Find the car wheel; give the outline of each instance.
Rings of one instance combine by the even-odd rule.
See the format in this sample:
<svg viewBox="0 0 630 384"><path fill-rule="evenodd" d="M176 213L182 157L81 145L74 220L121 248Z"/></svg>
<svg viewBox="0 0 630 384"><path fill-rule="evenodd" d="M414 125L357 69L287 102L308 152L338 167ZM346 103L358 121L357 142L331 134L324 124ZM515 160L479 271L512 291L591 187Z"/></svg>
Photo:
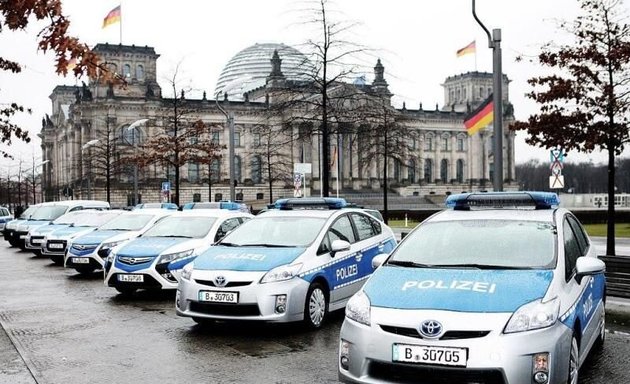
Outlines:
<svg viewBox="0 0 630 384"><path fill-rule="evenodd" d="M42 257L42 253L41 250L32 250L33 254L37 257Z"/></svg>
<svg viewBox="0 0 630 384"><path fill-rule="evenodd" d="M84 275L90 274L94 272L95 270L95 268L89 267L85 267L81 268L75 268L76 271L81 274Z"/></svg>
<svg viewBox="0 0 630 384"><path fill-rule="evenodd" d="M579 349L576 337L573 335L571 342L570 352L569 357L569 370L568 375L567 384L578 384L579 362Z"/></svg>
<svg viewBox="0 0 630 384"><path fill-rule="evenodd" d="M26 251L26 247L24 242L22 241L21 240L18 244L19 247L21 251Z"/></svg>
<svg viewBox="0 0 630 384"><path fill-rule="evenodd" d="M202 327L206 327L211 325L215 323L216 322L212 319L205 318L199 317L192 317L193 321Z"/></svg>
<svg viewBox="0 0 630 384"><path fill-rule="evenodd" d="M595 348L600 349L602 349L604 345L605 341L606 334L605 329L605 308L602 312L600 321L601 325L601 328L600 328L598 337L595 343Z"/></svg>
<svg viewBox="0 0 630 384"><path fill-rule="evenodd" d="M319 283L314 283L309 288L306 297L304 312L304 321L307 327L312 329L316 329L321 327L327 317L328 311L328 301L323 286Z"/></svg>
<svg viewBox="0 0 630 384"><path fill-rule="evenodd" d="M50 258L53 262L54 264L59 266L63 265L63 256L50 256Z"/></svg>
<svg viewBox="0 0 630 384"><path fill-rule="evenodd" d="M9 240L9 244L13 247L16 247L17 245L16 241L14 240Z"/></svg>
<svg viewBox="0 0 630 384"><path fill-rule="evenodd" d="M137 290L136 288L124 287L115 287L115 288L121 295L125 296L129 296L133 295L136 291Z"/></svg>

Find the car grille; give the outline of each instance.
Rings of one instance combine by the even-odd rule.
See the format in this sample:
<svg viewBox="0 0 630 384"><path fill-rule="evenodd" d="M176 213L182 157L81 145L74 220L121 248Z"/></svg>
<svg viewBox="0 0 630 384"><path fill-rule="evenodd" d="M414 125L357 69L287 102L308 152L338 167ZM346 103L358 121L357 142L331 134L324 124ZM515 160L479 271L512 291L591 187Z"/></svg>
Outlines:
<svg viewBox="0 0 630 384"><path fill-rule="evenodd" d="M154 258L155 257L136 257L118 256L117 259L120 263L130 265L137 265L146 263L153 262Z"/></svg>
<svg viewBox="0 0 630 384"><path fill-rule="evenodd" d="M220 285L221 288L240 287L249 285L253 282L251 281L231 281L226 284L227 285L221 286ZM195 281L199 284L214 287L220 287L213 281L209 280L205 280L195 279Z"/></svg>
<svg viewBox="0 0 630 384"><path fill-rule="evenodd" d="M484 337L490 333L490 331L464 331L454 330L445 332L442 336L437 339L442 340L451 340L464 339L479 338ZM399 335L416 338L423 339L425 338L419 333L417 329L408 327L402 327L383 325L379 325L383 331Z"/></svg>
<svg viewBox="0 0 630 384"><path fill-rule="evenodd" d="M61 253L61 254L65 253L66 245L67 247L67 242L64 240L48 240L46 244L46 249L51 252L57 253ZM51 244L62 244L62 248L51 248Z"/></svg>
<svg viewBox="0 0 630 384"><path fill-rule="evenodd" d="M241 316L260 316L261 314L257 304L224 304L208 303L190 302L190 311L211 315L224 316L232 316L236 317Z"/></svg>
<svg viewBox="0 0 630 384"><path fill-rule="evenodd" d="M369 363L368 371L368 375L373 378L395 383L436 384L506 384L505 378L500 370L496 369L480 369L460 368L440 367L421 365L397 364L373 361Z"/></svg>

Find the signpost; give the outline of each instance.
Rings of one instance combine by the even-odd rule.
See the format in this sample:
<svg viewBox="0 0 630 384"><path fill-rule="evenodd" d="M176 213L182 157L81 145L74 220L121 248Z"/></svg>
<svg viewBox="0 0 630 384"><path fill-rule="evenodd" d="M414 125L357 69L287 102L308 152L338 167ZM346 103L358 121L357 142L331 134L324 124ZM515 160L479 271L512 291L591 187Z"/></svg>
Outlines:
<svg viewBox="0 0 630 384"><path fill-rule="evenodd" d="M549 179L549 183L550 189L560 189L564 188L564 177L562 174L563 167L563 163L565 155L563 149L560 148L556 149L552 149L550 152L550 158L551 166L550 164L551 175Z"/></svg>
<svg viewBox="0 0 630 384"><path fill-rule="evenodd" d="M163 202L170 202L170 189L171 191L170 182L168 181L163 181L161 185L162 201Z"/></svg>
<svg viewBox="0 0 630 384"><path fill-rule="evenodd" d="M306 196L306 180L305 175L308 173L312 173L312 163L294 163L294 197L302 197ZM310 192L308 195L310 196Z"/></svg>

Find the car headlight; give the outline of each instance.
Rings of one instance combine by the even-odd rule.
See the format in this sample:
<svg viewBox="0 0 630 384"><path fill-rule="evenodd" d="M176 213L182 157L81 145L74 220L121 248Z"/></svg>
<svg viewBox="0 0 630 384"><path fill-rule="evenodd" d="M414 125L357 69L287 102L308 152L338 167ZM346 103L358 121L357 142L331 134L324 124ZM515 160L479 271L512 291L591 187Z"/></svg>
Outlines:
<svg viewBox="0 0 630 384"><path fill-rule="evenodd" d="M560 301L557 297L543 303L542 300L537 300L523 305L512 315L505 328L503 333L513 333L539 329L545 328L555 324L559 315Z"/></svg>
<svg viewBox="0 0 630 384"><path fill-rule="evenodd" d="M194 249L190 249L185 251L168 254L161 255L158 264L169 263L173 261L187 257L193 254Z"/></svg>
<svg viewBox="0 0 630 384"><path fill-rule="evenodd" d="M362 291L360 291L351 297L346 306L345 313L346 317L350 319L365 325L370 326L371 322L371 304L369 299L367 295Z"/></svg>
<svg viewBox="0 0 630 384"><path fill-rule="evenodd" d="M260 282L265 283L276 282L289 280L293 278L298 274L301 269L302 265L301 263L293 265L284 265L274 268L266 273L263 277Z"/></svg>
<svg viewBox="0 0 630 384"><path fill-rule="evenodd" d="M115 241L104 243L101 246L101 250L107 250L115 247L125 241L127 240L118 240L120 241Z"/></svg>
<svg viewBox="0 0 630 384"><path fill-rule="evenodd" d="M186 280L190 280L191 275L193 270L193 263L188 263L190 264L186 264L182 269L181 274L181 278Z"/></svg>
<svg viewBox="0 0 630 384"><path fill-rule="evenodd" d="M113 264L114 260L115 260L116 256L114 253L110 253L107 257L106 260L107 263L112 264Z"/></svg>

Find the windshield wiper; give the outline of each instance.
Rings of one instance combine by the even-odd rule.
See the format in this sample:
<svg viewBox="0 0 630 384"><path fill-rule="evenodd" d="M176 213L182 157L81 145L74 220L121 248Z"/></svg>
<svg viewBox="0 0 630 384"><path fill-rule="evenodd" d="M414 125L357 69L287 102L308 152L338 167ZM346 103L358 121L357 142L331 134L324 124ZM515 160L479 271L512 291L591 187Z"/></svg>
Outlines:
<svg viewBox="0 0 630 384"><path fill-rule="evenodd" d="M433 265L418 263L410 261L396 260L391 260L386 263L386 265L391 265L407 267L422 268L429 268L433 267Z"/></svg>
<svg viewBox="0 0 630 384"><path fill-rule="evenodd" d="M230 247L237 247L241 245L239 244L232 243L226 242L220 242L215 245L218 245Z"/></svg>
<svg viewBox="0 0 630 384"><path fill-rule="evenodd" d="M528 267L518 267L512 266L498 265L476 264L473 263L469 264L455 264L435 265L432 267L439 268L465 268L474 269L495 270L514 270L529 269L533 269Z"/></svg>
<svg viewBox="0 0 630 384"><path fill-rule="evenodd" d="M164 236L160 236L158 237L171 238L192 238L191 236L177 235L162 235Z"/></svg>
<svg viewBox="0 0 630 384"><path fill-rule="evenodd" d="M258 244L243 244L240 246L253 247L263 247L280 248L293 247L295 246L289 245L272 244L264 243L260 243Z"/></svg>

